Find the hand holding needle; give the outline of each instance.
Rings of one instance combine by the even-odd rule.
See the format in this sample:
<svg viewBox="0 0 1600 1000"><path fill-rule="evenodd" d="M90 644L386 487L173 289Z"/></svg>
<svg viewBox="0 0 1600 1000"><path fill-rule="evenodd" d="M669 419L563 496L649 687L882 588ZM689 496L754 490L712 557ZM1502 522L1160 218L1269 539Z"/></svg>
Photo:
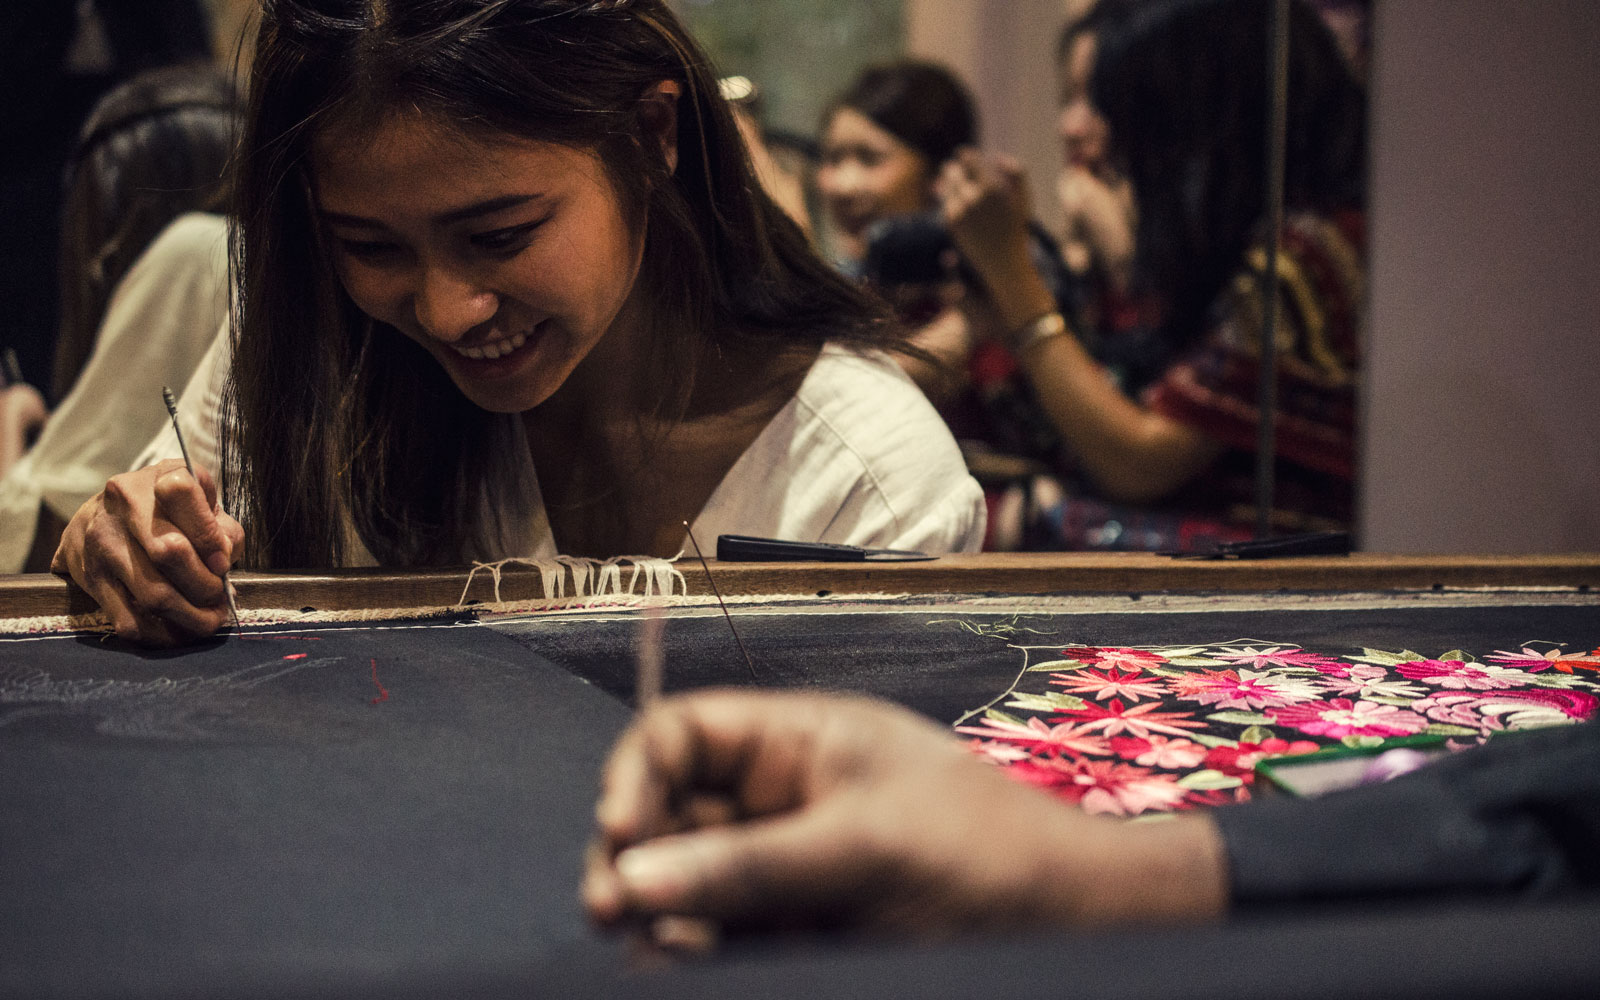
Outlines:
<svg viewBox="0 0 1600 1000"><path fill-rule="evenodd" d="M176 403L170 388L164 386L162 390L163 399L171 419L185 465L191 477L195 478L194 469L179 424ZM242 632L234 591L227 572L223 572L222 577L225 594L236 632Z"/></svg>

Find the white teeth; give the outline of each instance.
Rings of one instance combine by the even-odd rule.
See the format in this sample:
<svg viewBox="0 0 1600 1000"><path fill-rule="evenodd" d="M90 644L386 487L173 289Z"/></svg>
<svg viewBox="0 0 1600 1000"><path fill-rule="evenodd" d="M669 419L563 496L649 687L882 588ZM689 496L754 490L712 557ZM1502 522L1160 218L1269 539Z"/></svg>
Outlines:
<svg viewBox="0 0 1600 1000"><path fill-rule="evenodd" d="M515 351L526 343L528 335L526 332L519 332L511 337L500 341L478 346L463 346L451 345L452 349L462 356L473 360L496 359Z"/></svg>

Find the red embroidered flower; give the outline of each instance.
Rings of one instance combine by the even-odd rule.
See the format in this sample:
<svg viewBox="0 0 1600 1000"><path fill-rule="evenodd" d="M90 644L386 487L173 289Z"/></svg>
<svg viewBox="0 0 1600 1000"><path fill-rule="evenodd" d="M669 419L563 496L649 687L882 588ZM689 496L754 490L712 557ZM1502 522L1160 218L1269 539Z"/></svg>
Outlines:
<svg viewBox="0 0 1600 1000"><path fill-rule="evenodd" d="M1078 803L1086 812L1130 816L1149 811L1170 811L1182 803L1187 791L1176 784L1176 776L1151 772L1146 768L1109 761L1092 760L1070 761L1057 758L1046 758L1020 762L1006 770L1008 775L1025 782L1047 788L1068 801Z"/></svg>
<svg viewBox="0 0 1600 1000"><path fill-rule="evenodd" d="M1092 665L1127 668L1137 670L1143 667L1166 662L1165 657L1153 651L1122 647L1070 647L1062 650L1063 657Z"/></svg>
<svg viewBox="0 0 1600 1000"><path fill-rule="evenodd" d="M1252 774L1257 761L1270 757L1308 753L1319 749L1319 745L1313 741L1305 740L1288 741L1280 738L1272 737L1257 743L1243 742L1231 747L1216 747L1209 750L1203 762L1205 768L1213 769L1232 776L1246 776Z"/></svg>
<svg viewBox="0 0 1600 1000"><path fill-rule="evenodd" d="M1190 718L1193 713L1157 711L1162 703L1152 702L1126 709L1120 699L1113 699L1107 706L1089 704L1084 709L1063 711L1058 717L1077 720L1079 730L1085 732L1098 730L1109 737L1124 733L1139 737L1148 737L1153 731L1179 736L1188 736L1186 730L1204 729L1207 723Z"/></svg>
<svg viewBox="0 0 1600 1000"><path fill-rule="evenodd" d="M1088 669L1067 673L1053 673L1050 683L1072 694L1089 694L1098 700L1122 696L1135 701L1142 697L1149 698L1160 698L1165 692L1160 680L1143 676L1141 671L1137 669L1124 673L1113 667L1105 671Z"/></svg>

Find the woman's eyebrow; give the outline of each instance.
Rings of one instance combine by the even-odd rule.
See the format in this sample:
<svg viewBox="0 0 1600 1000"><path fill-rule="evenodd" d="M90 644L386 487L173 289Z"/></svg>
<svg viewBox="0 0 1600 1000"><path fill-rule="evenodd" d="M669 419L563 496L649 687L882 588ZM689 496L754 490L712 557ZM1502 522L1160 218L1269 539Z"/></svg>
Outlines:
<svg viewBox="0 0 1600 1000"><path fill-rule="evenodd" d="M531 194L511 194L483 200L444 212L434 217L433 222L437 225L448 225L487 215L542 199L547 196L541 193ZM380 220L353 214L321 209L319 213L324 222L352 227L377 229L386 228L384 223Z"/></svg>

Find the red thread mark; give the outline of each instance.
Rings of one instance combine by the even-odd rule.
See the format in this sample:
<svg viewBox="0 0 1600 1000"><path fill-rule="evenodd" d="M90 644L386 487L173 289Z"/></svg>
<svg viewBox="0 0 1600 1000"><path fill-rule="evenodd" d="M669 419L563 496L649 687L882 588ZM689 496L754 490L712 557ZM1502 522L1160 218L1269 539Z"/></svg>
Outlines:
<svg viewBox="0 0 1600 1000"><path fill-rule="evenodd" d="M290 661L307 658L308 654L304 653L293 654L282 657L283 660Z"/></svg>
<svg viewBox="0 0 1600 1000"><path fill-rule="evenodd" d="M379 681L376 663L376 658L371 659L372 678L373 682L380 693L379 696L371 699L370 703L375 705L383 701L387 701L389 697L389 693L382 685Z"/></svg>

